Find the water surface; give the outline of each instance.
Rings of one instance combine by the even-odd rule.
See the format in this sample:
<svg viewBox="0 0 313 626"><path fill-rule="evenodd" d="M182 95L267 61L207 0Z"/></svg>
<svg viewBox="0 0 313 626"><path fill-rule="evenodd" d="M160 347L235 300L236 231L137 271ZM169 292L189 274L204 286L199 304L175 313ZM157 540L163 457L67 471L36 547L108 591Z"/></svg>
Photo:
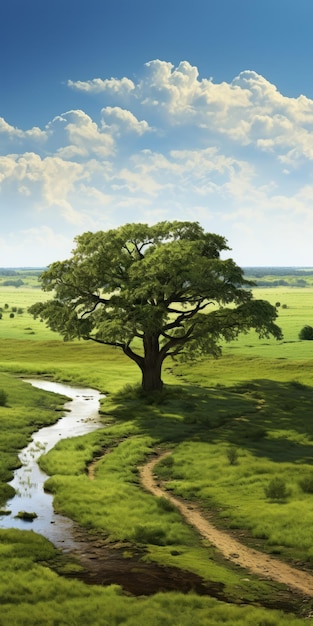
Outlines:
<svg viewBox="0 0 313 626"><path fill-rule="evenodd" d="M62 439L79 436L93 431L103 426L100 421L99 410L99 403L101 395L98 391L88 388L79 388L55 382L28 379L24 381L43 390L61 394L72 399L63 406L68 413L51 426L44 427L32 434L32 440L27 447L20 452L19 456L22 466L14 471L14 477L10 484L16 491L15 496L6 502L6 509L11 511L10 515L0 516L0 528L12 528L32 530L46 537L58 547L69 550L77 547L73 534L74 525L71 520L54 512L53 507L53 495L44 492L44 484L48 477L40 468L37 462L40 456L51 449ZM31 522L19 519L15 517L20 511L35 512L38 517Z"/></svg>

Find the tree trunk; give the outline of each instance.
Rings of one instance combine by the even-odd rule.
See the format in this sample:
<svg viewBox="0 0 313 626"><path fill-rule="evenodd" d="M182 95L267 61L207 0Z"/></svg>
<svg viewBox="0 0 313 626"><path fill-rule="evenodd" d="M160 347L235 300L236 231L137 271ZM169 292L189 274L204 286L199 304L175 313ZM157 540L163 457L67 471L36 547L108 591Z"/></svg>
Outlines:
<svg viewBox="0 0 313 626"><path fill-rule="evenodd" d="M163 383L161 377L161 373L163 360L160 355L159 342L158 335L145 335L143 343L144 345L144 358L141 365L142 377L142 387L144 391L148 392L161 391L163 387Z"/></svg>
<svg viewBox="0 0 313 626"><path fill-rule="evenodd" d="M147 392L161 391L163 387L163 382L161 378L161 368L155 367L144 367L142 370L142 389Z"/></svg>

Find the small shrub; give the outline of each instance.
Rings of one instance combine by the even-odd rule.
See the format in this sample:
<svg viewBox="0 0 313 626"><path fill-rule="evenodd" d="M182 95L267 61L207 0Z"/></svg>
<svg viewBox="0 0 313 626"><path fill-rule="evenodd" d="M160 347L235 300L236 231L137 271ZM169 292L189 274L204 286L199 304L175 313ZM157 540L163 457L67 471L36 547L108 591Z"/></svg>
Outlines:
<svg viewBox="0 0 313 626"><path fill-rule="evenodd" d="M313 492L313 474L306 476L299 480L299 485L303 492L312 494Z"/></svg>
<svg viewBox="0 0 313 626"><path fill-rule="evenodd" d="M238 461L238 451L236 447L234 446L232 446L227 449L226 454L228 460L230 465L235 465Z"/></svg>
<svg viewBox="0 0 313 626"><path fill-rule="evenodd" d="M299 339L302 340L313 340L313 327L309 325L305 325L301 330L299 334Z"/></svg>
<svg viewBox="0 0 313 626"><path fill-rule="evenodd" d="M254 441L258 441L264 439L267 435L267 431L263 426L255 425L251 425L250 429L247 430L244 435L244 438L250 440Z"/></svg>
<svg viewBox="0 0 313 626"><path fill-rule="evenodd" d="M283 304L282 307L282 309L287 309L288 308L287 304Z"/></svg>
<svg viewBox="0 0 313 626"><path fill-rule="evenodd" d="M0 406L6 406L7 402L7 394L4 390L0 389Z"/></svg>
<svg viewBox="0 0 313 626"><path fill-rule="evenodd" d="M14 313L10 313L9 317L12 318L16 317L15 316Z"/></svg>
<svg viewBox="0 0 313 626"><path fill-rule="evenodd" d="M164 530L160 526L154 525L143 525L139 524L135 527L134 534L134 538L135 542L143 544L149 543L155 545L165 545L165 534Z"/></svg>
<svg viewBox="0 0 313 626"><path fill-rule="evenodd" d="M165 456L160 463L159 466L166 467L172 467L174 464L174 460L172 456L170 455L166 456Z"/></svg>
<svg viewBox="0 0 313 626"><path fill-rule="evenodd" d="M174 505L172 503L168 498L162 496L157 498L157 506L163 511L167 512L171 512L176 510Z"/></svg>
<svg viewBox="0 0 313 626"><path fill-rule="evenodd" d="M288 490L285 482L282 478L276 477L272 479L264 490L267 498L273 500L285 500L288 496Z"/></svg>
<svg viewBox="0 0 313 626"><path fill-rule="evenodd" d="M33 512L21 511L19 511L17 515L15 517L19 519L21 519L25 521L33 521L36 517L37 519L37 514Z"/></svg>

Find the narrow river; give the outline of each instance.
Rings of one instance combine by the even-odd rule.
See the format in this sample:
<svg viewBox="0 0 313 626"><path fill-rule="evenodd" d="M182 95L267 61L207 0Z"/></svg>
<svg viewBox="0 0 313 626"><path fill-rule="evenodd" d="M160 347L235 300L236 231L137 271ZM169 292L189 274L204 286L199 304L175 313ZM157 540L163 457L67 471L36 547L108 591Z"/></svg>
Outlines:
<svg viewBox="0 0 313 626"><path fill-rule="evenodd" d="M14 477L10 484L16 491L15 496L6 502L6 509L10 511L9 515L0 516L0 528L14 528L26 530L32 530L46 537L56 546L66 551L75 549L78 545L74 538L74 525L71 520L54 512L52 495L44 491L44 484L48 477L39 467L37 462L40 456L51 449L62 439L79 436L93 431L103 426L99 418L99 403L101 395L98 391L88 388L79 388L55 382L28 379L24 381L40 389L64 395L72 399L63 406L68 413L52 426L44 427L32 435L32 440L27 447L22 450L19 455L22 466L14 472ZM15 517L21 511L34 512L38 516L31 523Z"/></svg>

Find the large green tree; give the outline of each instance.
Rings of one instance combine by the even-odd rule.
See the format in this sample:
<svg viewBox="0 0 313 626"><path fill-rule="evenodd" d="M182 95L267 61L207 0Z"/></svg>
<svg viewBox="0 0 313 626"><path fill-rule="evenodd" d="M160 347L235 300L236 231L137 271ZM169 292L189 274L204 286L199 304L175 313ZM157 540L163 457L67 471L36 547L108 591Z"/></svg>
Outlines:
<svg viewBox="0 0 313 626"><path fill-rule="evenodd" d="M220 253L229 249L224 237L214 234L206 233L198 222L160 222L153 226L139 223L127 224L114 230L84 233L76 238L76 246L70 259L52 264L41 276L43 290L53 292L53 299L35 304L30 308L31 314L45 320L50 328L61 333L65 340L80 338L118 347L139 366L142 374L142 388L147 391L160 390L163 385L161 376L162 366L166 358L182 354L193 358L205 354L219 356L221 340L231 341L240 334L255 329L259 336L281 338L281 332L275 321L277 314L275 308L266 301L253 299L250 282L246 281L240 267L231 259L222 259Z"/></svg>

